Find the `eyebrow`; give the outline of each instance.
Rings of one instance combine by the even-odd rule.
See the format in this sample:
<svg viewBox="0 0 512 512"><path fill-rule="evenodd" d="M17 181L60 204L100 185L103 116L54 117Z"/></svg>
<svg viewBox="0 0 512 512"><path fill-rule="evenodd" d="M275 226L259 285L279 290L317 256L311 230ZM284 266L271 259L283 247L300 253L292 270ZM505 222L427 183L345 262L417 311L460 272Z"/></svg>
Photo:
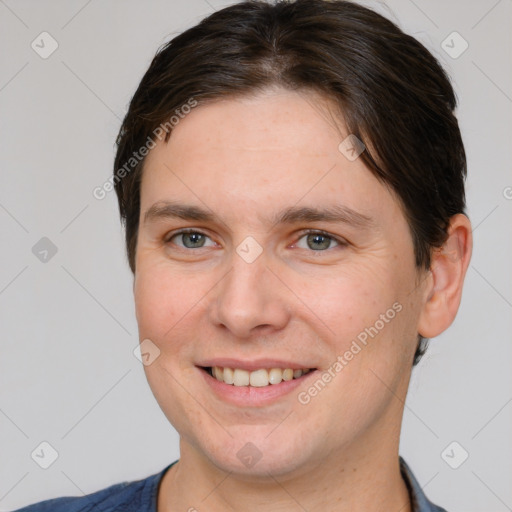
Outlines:
<svg viewBox="0 0 512 512"><path fill-rule="evenodd" d="M215 215L204 209L196 206L177 203L173 203L165 201L161 201L154 204L145 211L143 223L159 220L178 218L185 220L190 220L206 222L210 222L215 220Z"/></svg>
<svg viewBox="0 0 512 512"><path fill-rule="evenodd" d="M336 205L324 208L308 207L298 207L296 206L287 208L270 218L271 225L280 224L291 224L301 222L309 223L318 222L337 222L353 226L359 229L369 229L376 226L374 219L343 205ZM143 223L154 221L177 218L190 221L213 222L217 219L216 215L209 211L201 207L185 204L166 201L161 201L154 204L145 211Z"/></svg>
<svg viewBox="0 0 512 512"><path fill-rule="evenodd" d="M336 222L354 226L360 229L364 229L374 227L375 223L373 219L344 205L336 205L324 208L304 207L290 207L279 213L273 219L274 224L281 224L303 222Z"/></svg>

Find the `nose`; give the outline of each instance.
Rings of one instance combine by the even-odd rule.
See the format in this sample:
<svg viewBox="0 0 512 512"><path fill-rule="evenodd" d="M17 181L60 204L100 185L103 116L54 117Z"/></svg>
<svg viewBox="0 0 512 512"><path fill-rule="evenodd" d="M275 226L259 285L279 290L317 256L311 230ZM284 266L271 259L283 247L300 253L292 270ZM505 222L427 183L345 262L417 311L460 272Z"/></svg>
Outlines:
<svg viewBox="0 0 512 512"><path fill-rule="evenodd" d="M264 335L284 328L289 321L290 315L290 309L287 299L286 288L268 267L264 253L257 259L251 263L244 261L236 252L233 256L231 269L215 288L216 292L211 303L211 321L216 325L228 329L232 335L238 338L248 338L257 334Z"/></svg>

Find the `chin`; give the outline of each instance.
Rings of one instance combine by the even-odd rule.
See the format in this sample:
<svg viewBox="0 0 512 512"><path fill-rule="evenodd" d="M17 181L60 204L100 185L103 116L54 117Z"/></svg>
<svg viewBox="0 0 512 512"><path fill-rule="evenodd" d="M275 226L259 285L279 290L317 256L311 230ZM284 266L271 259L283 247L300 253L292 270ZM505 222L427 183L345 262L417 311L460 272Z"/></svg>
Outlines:
<svg viewBox="0 0 512 512"><path fill-rule="evenodd" d="M201 451L206 455L210 462L222 471L248 479L260 478L267 481L269 476L276 477L290 476L300 471L304 471L313 456L311 439L307 441L301 440L300 432L283 430L279 435L275 431L269 435L269 429L260 427L245 429L240 432L229 431L234 435L228 442L221 443L217 442L205 443L200 441Z"/></svg>

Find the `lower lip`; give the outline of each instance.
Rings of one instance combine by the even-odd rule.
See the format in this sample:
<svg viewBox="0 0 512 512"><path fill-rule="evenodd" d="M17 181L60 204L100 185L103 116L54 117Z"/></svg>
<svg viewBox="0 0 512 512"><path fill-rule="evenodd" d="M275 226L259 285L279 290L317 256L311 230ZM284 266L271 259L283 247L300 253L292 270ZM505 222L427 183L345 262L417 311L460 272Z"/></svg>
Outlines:
<svg viewBox="0 0 512 512"><path fill-rule="evenodd" d="M240 407L255 407L268 405L289 394L303 384L311 375L316 373L316 371L311 371L297 379L293 379L289 381L283 381L278 384L270 384L264 387L242 386L229 385L218 380L202 369L198 369L208 385L218 397L224 401Z"/></svg>

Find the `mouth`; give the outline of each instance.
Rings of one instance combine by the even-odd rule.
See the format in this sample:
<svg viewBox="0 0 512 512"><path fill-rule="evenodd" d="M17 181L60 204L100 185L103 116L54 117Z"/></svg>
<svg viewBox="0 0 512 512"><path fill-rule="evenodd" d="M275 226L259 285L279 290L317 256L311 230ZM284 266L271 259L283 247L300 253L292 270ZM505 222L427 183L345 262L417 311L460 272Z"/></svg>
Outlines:
<svg viewBox="0 0 512 512"><path fill-rule="evenodd" d="M218 381L228 385L239 387L246 387L263 388L278 385L282 383L300 379L309 373L316 370L315 368L304 368L300 369L284 368L260 368L253 371L237 368L215 366L211 367L199 367L206 373Z"/></svg>

